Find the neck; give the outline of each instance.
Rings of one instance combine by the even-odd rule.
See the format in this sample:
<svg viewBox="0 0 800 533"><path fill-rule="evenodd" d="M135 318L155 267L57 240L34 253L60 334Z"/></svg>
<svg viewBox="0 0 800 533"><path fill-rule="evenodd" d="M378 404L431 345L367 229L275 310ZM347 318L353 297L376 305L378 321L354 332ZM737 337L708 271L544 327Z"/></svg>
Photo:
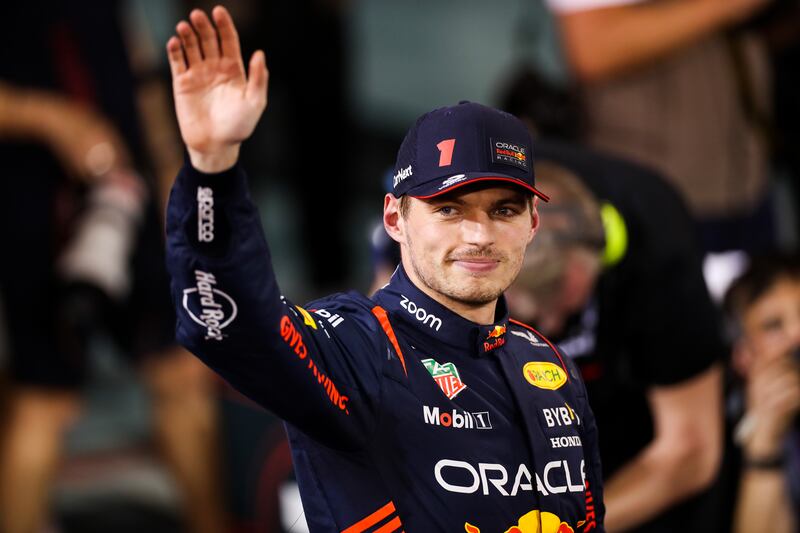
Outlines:
<svg viewBox="0 0 800 533"><path fill-rule="evenodd" d="M412 265L408 264L404 258L402 262L405 271L408 277L415 286L429 297L458 315L472 322L482 325L492 324L495 318L497 303L497 299L481 304L471 304L451 298L431 288L420 279Z"/></svg>

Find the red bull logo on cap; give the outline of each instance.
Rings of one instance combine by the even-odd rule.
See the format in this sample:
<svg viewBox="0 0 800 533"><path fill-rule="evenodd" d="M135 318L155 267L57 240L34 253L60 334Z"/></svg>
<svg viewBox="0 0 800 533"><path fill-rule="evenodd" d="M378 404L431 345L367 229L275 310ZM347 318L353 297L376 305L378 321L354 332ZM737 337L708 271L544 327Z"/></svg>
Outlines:
<svg viewBox="0 0 800 533"><path fill-rule="evenodd" d="M518 524L507 529L504 533L574 533L574 529L570 525L563 521L556 515L552 513L538 510L534 510L527 513L520 518ZM465 533L481 533L480 528L467 522L465 526Z"/></svg>

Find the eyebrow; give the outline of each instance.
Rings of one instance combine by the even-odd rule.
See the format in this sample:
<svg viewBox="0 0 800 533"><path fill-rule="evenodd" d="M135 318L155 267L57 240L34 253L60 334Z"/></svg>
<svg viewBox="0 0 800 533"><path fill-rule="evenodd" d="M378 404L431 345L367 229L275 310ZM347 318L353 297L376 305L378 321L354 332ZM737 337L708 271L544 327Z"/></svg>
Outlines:
<svg viewBox="0 0 800 533"><path fill-rule="evenodd" d="M523 193L513 191L509 191L510 195L497 200L491 205L496 206L508 204L526 205L526 199ZM434 197L425 200L431 204L437 204L448 203L460 205L465 205L465 202L460 195L444 195L440 196Z"/></svg>
<svg viewBox="0 0 800 533"><path fill-rule="evenodd" d="M512 196L500 199L494 204L497 205L510 203L515 204L524 205L527 203L527 199L523 193L512 193Z"/></svg>

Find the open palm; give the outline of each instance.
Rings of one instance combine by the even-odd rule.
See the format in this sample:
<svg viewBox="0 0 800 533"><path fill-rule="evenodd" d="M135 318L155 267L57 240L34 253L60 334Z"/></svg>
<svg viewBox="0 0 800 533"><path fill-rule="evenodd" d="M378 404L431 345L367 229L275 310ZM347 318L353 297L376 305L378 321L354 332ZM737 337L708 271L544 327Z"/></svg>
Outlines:
<svg viewBox="0 0 800 533"><path fill-rule="evenodd" d="M224 7L216 6L212 13L216 28L202 10L194 10L190 15L191 24L183 20L175 27L179 36L173 36L166 44L172 76L176 112L182 136L195 166L203 166L205 161L215 161L205 166L232 166L236 159L240 143L250 136L266 106L268 74L263 53L259 51L253 54L249 66L249 76L245 74L237 32L230 16ZM223 168L199 168L203 170L216 171Z"/></svg>

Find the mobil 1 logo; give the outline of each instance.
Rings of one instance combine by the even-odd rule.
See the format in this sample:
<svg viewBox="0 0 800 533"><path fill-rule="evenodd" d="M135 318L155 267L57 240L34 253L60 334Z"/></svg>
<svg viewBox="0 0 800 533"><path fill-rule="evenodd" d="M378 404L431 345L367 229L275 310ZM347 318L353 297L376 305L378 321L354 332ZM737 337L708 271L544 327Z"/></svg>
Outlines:
<svg viewBox="0 0 800 533"><path fill-rule="evenodd" d="M470 412L457 409L447 410L442 410L438 407L432 407L425 405L423 407L423 417L426 424L448 428L463 429L492 429L489 412Z"/></svg>

